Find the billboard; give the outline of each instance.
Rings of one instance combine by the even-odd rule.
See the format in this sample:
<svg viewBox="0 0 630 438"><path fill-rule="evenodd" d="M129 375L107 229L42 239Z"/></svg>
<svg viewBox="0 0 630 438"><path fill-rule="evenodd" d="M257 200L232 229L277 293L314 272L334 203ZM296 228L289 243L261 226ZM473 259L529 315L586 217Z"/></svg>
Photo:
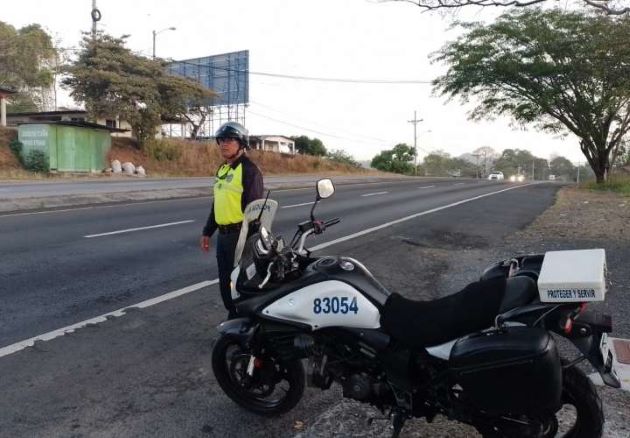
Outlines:
<svg viewBox="0 0 630 438"><path fill-rule="evenodd" d="M210 106L229 106L249 103L249 50L234 52L198 58L175 61L167 65L167 71L171 74L185 77L196 81L216 92L218 97L211 102Z"/></svg>

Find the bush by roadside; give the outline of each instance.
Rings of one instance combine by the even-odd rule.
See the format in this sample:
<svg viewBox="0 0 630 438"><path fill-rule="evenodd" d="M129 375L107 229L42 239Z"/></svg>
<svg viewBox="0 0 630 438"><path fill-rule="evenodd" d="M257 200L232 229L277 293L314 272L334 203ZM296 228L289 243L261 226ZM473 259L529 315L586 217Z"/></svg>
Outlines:
<svg viewBox="0 0 630 438"><path fill-rule="evenodd" d="M630 175L624 174L610 176L609 180L602 184L598 184L594 181L586 182L583 186L588 189L593 190L613 192L619 193L625 196L630 196Z"/></svg>

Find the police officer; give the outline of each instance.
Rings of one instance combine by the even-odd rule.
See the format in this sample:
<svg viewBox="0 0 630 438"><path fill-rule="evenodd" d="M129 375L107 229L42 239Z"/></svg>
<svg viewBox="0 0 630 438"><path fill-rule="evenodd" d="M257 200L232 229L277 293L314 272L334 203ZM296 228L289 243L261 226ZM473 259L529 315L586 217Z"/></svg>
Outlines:
<svg viewBox="0 0 630 438"><path fill-rule="evenodd" d="M261 172L253 162L246 156L245 149L249 147L248 142L248 132L241 124L234 122L227 122L220 127L216 133L215 137L222 156L226 160L219 168L216 174L213 205L200 240L201 249L206 252L210 249L210 237L218 230L216 249L221 296L228 313L228 319L236 317L236 311L231 298L230 283L230 275L233 268L235 250L239 236L245 208L252 200L263 198L263 180Z"/></svg>

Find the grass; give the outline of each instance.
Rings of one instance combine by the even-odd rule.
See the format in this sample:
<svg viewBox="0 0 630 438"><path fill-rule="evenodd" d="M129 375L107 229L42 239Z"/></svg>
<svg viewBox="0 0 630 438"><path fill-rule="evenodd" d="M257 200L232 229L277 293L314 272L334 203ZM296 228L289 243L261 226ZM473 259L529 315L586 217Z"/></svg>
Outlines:
<svg viewBox="0 0 630 438"><path fill-rule="evenodd" d="M598 184L594 181L588 181L581 186L590 190L602 191L615 192L621 194L625 196L630 196L630 175L614 175L609 178L609 180L601 184Z"/></svg>
<svg viewBox="0 0 630 438"><path fill-rule="evenodd" d="M214 142L196 142L172 139L158 141L141 151L135 145L133 141L127 138L114 138L112 144L112 148L108 156L108 163L115 159L122 163L128 161L136 165L142 165L150 176L212 176L223 161L218 149ZM362 174L370 171L338 163L324 158L308 156L284 154L266 151L253 150L248 152L249 157L256 163L264 175L285 174L324 173L328 175L341 174Z"/></svg>
<svg viewBox="0 0 630 438"><path fill-rule="evenodd" d="M202 177L212 176L224 160L214 142L197 142L174 139L159 140L140 151L134 139L120 137L112 137L112 147L106 159L108 167L114 158L122 163L130 162L137 166L142 165L151 177L197 176ZM335 162L325 158L301 155L294 155L255 150L247 153L265 175L298 174L319 174L329 176L348 174L360 174L379 175L383 173ZM17 130L0 129L0 179L40 179L50 177L46 174L40 174L24 170L7 145L17 134ZM53 178L64 178L66 174L52 175ZM85 176L96 176L94 173ZM102 175L109 176L109 172Z"/></svg>

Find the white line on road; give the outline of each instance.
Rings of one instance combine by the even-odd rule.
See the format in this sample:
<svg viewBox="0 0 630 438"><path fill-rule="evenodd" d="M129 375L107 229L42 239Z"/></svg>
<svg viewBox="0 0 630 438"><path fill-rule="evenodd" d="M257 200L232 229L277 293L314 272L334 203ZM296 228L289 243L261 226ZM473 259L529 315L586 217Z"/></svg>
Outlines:
<svg viewBox="0 0 630 438"><path fill-rule="evenodd" d="M435 187L435 185L431 185L429 186L420 186L417 188L424 189L431 188Z"/></svg>
<svg viewBox="0 0 630 438"><path fill-rule="evenodd" d="M466 184L462 182L453 184L454 186Z"/></svg>
<svg viewBox="0 0 630 438"><path fill-rule="evenodd" d="M201 282L136 304L71 325L0 348L0 357L9 355L34 345L35 341L47 341L74 331L89 324L97 324L103 322L112 317L116 317L124 315L127 310L133 308L144 308L179 297L198 290L218 283L218 279ZM358 237L377 231L396 224L476 200L515 189L530 186L538 183L530 183L492 192L439 207L421 212L392 221L337 239L314 246L310 250L315 251Z"/></svg>
<svg viewBox="0 0 630 438"><path fill-rule="evenodd" d="M379 192L364 194L360 196L365 197L379 195L390 193L387 191L381 191L383 192Z"/></svg>
<svg viewBox="0 0 630 438"><path fill-rule="evenodd" d="M159 228L177 225L182 224L195 222L195 220L186 220L184 221L175 222L169 223L161 224L150 226L134 228L115 231L97 234L86 235L83 237L88 238L100 237L104 236L113 235L131 232L143 230Z"/></svg>
<svg viewBox="0 0 630 438"><path fill-rule="evenodd" d="M311 205L315 203L313 202L307 202L303 203L291 205L280 207L283 209L292 208L302 206Z"/></svg>
<svg viewBox="0 0 630 438"><path fill-rule="evenodd" d="M127 310L134 308L146 308L162 302L167 301L198 290L218 283L218 279L210 281L204 281L145 301L129 306L65 327L40 335L0 348L0 357L9 355L34 345L35 341L48 341L75 331L88 325L98 324L107 320L107 319L121 316L125 314Z"/></svg>
<svg viewBox="0 0 630 438"><path fill-rule="evenodd" d="M314 251L325 248L329 246L371 233L391 226L397 224L419 217L440 211L449 208L464 204L469 202L511 190L528 186L534 184L526 184L528 185L516 186L466 199L453 203L421 212L414 214L392 221L370 228L364 230L356 233L314 246L309 250Z"/></svg>

